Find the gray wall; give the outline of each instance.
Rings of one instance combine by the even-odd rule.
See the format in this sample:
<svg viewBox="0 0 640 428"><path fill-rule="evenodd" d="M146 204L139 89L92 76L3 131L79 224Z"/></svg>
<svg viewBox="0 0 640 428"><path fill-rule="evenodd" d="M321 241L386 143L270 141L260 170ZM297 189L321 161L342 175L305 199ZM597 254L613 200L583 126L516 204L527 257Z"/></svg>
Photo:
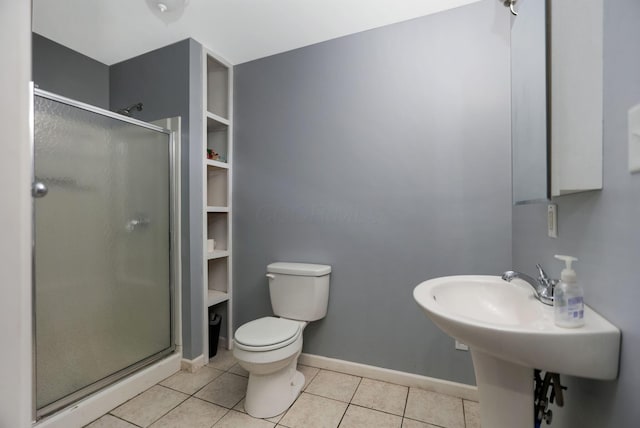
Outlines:
<svg viewBox="0 0 640 428"><path fill-rule="evenodd" d="M585 302L621 329L623 337L619 380L612 382L592 381L567 377L569 389L565 395L567 403L565 408L554 412L554 427L598 428L607 427L635 427L640 419L637 392L640 382L638 359L640 352L640 288L638 282L640 267L638 260L640 252L640 174L631 175L627 170L627 110L640 102L640 57L637 50L640 45L640 3L635 0L621 0L614 2L605 2L604 43L604 187L602 191L558 198L559 239L546 238L546 205L519 206L513 209L513 255L515 268L532 273L535 262L540 262L555 275L559 275L561 265L553 259L553 254L562 253L577 256L580 261L575 264L579 279L585 289Z"/></svg>
<svg viewBox="0 0 640 428"><path fill-rule="evenodd" d="M109 108L109 67L104 64L79 53L35 33L32 33L32 79L39 88L80 101L107 109Z"/></svg>
<svg viewBox="0 0 640 428"><path fill-rule="evenodd" d="M462 8L322 43L235 67L234 226L234 276L235 326L271 313L265 273L266 264L275 261L304 261L333 265L328 317L309 325L305 333L304 352L468 383L475 383L470 354L454 350L454 342L423 315L411 296L414 286L428 278L456 274L494 274L511 268L509 17L500 1L486 0Z"/></svg>
<svg viewBox="0 0 640 428"><path fill-rule="evenodd" d="M197 117L201 117L201 109L194 94L202 91L201 47L197 42L188 39L110 66L110 93L112 111L142 101L145 108L140 112L134 112L134 117L147 121L152 121L168 117L182 116L181 140L182 146L181 166L182 170L182 277L183 349L184 357L190 359L202 354L202 330L203 326L202 299L202 225L202 129ZM195 244L197 257L190 258ZM194 174L191 169L199 170L201 175Z"/></svg>

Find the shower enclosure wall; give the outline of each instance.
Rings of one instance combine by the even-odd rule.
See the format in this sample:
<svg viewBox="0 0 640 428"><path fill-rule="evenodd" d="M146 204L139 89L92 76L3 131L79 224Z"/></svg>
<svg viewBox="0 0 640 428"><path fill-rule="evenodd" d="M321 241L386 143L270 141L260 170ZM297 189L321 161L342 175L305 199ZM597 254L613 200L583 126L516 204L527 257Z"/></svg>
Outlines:
<svg viewBox="0 0 640 428"><path fill-rule="evenodd" d="M178 251L176 154L178 150L171 131L36 89L34 96L34 241L33 254L35 420L49 415L110 384L174 352L174 288L177 284Z"/></svg>

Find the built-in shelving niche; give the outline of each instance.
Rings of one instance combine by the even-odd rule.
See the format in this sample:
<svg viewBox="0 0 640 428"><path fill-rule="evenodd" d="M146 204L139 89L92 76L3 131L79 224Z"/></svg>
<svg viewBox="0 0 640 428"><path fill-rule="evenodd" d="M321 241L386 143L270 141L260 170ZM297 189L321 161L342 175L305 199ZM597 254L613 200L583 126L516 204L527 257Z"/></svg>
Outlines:
<svg viewBox="0 0 640 428"><path fill-rule="evenodd" d="M210 251L205 242L203 275L204 281L205 310L203 350L206 362L208 358L208 315L209 308L223 316L223 328L227 331L222 331L220 335L228 339L232 338L232 301L233 292L231 268L232 251L231 246L231 218L232 134L232 101L233 70L230 64L206 49L203 49L204 64L203 71L204 99L203 112L204 123L203 136L205 142L203 150L204 174L203 180L204 188L203 194L204 204L204 236L215 241L214 251ZM231 341L227 340L226 347L231 348Z"/></svg>
<svg viewBox="0 0 640 428"><path fill-rule="evenodd" d="M207 54L207 111L223 118L227 119L229 116L229 99L228 95L229 91L229 70L228 66L222 63L211 56Z"/></svg>

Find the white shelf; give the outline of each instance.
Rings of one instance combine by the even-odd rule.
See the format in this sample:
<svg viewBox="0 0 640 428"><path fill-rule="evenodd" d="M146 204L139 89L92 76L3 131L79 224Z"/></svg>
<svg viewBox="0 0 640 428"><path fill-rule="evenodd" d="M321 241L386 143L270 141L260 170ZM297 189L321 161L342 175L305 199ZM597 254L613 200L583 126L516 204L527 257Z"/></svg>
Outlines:
<svg viewBox="0 0 640 428"><path fill-rule="evenodd" d="M207 253L207 259L210 260L221 258L230 256L229 255L229 251L225 250L215 250L212 252Z"/></svg>
<svg viewBox="0 0 640 428"><path fill-rule="evenodd" d="M215 160L206 159L206 165L208 166L225 169L228 169L229 167L228 163Z"/></svg>
<svg viewBox="0 0 640 428"><path fill-rule="evenodd" d="M225 213L229 212L229 208L224 206L207 206L206 209L207 212L212 213Z"/></svg>
<svg viewBox="0 0 640 428"><path fill-rule="evenodd" d="M207 120L207 131L210 132L217 130L222 130L227 128L230 124L229 120L211 112L207 111L206 114Z"/></svg>
<svg viewBox="0 0 640 428"><path fill-rule="evenodd" d="M225 302L229 300L229 294L227 293L215 290L210 290L209 288L208 293L207 305L208 307L212 306Z"/></svg>

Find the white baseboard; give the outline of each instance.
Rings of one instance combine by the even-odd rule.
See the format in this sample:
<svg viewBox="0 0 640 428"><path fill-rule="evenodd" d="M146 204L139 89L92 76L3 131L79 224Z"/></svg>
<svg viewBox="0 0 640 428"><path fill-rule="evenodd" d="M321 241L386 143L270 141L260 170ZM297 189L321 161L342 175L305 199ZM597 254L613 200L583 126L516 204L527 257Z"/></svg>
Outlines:
<svg viewBox="0 0 640 428"><path fill-rule="evenodd" d="M205 365L205 358L203 354L191 360L186 359L182 359L180 364L181 370L193 373Z"/></svg>
<svg viewBox="0 0 640 428"><path fill-rule="evenodd" d="M179 353L175 353L162 360L80 401L71 407L44 419L35 424L33 428L72 428L84 426L128 400L141 393L179 370L181 357Z"/></svg>
<svg viewBox="0 0 640 428"><path fill-rule="evenodd" d="M348 374L397 384L409 387L415 387L438 393L457 397L468 400L478 401L478 391L476 386L443 380L415 374L409 373L368 365L341 360L310 354L302 353L299 358L298 363L304 365L315 367Z"/></svg>
<svg viewBox="0 0 640 428"><path fill-rule="evenodd" d="M193 373L205 365L208 364L209 360L208 355L201 354L197 357L191 360L185 359L183 358L181 362L181 370ZM218 341L218 348L228 349L230 350L229 344L225 337L220 337Z"/></svg>

